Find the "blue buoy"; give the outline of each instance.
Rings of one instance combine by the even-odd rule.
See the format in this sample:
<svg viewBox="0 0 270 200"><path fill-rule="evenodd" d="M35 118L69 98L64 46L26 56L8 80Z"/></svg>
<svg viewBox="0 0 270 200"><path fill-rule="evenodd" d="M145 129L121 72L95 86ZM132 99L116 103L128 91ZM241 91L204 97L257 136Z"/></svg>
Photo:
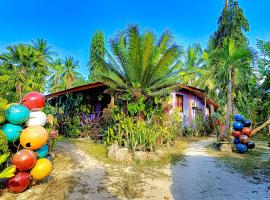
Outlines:
<svg viewBox="0 0 270 200"><path fill-rule="evenodd" d="M43 146L39 149L35 150L35 151L38 155L38 159L43 158L45 158L47 156L49 148L47 144Z"/></svg>
<svg viewBox="0 0 270 200"><path fill-rule="evenodd" d="M241 121L243 122L242 123L244 127L250 127L251 125L251 124L250 120L246 119L245 119Z"/></svg>
<svg viewBox="0 0 270 200"><path fill-rule="evenodd" d="M14 124L21 124L25 122L28 119L30 111L23 105L19 104L12 104L9 108L5 110L5 117L9 123Z"/></svg>
<svg viewBox="0 0 270 200"><path fill-rule="evenodd" d="M21 126L8 123L6 124L2 127L2 130L7 138L8 142L13 142L19 139L20 135L22 131L22 127Z"/></svg>
<svg viewBox="0 0 270 200"><path fill-rule="evenodd" d="M233 128L238 131L242 130L243 128L243 124L241 122L237 121L236 120L233 124Z"/></svg>
<svg viewBox="0 0 270 200"><path fill-rule="evenodd" d="M240 142L239 138L234 138L234 144L236 144L240 143Z"/></svg>
<svg viewBox="0 0 270 200"><path fill-rule="evenodd" d="M240 143L239 142L236 146L237 151L242 154L247 152L248 150L247 146L244 144Z"/></svg>
<svg viewBox="0 0 270 200"><path fill-rule="evenodd" d="M244 119L242 115L240 114L235 114L234 119L236 120L234 121L239 121L240 122Z"/></svg>

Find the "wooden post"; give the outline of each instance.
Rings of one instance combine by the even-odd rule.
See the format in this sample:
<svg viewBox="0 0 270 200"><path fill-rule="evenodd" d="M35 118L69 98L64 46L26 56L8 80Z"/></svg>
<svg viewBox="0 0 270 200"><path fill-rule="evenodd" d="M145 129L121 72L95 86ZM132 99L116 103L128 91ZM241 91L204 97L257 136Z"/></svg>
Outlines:
<svg viewBox="0 0 270 200"><path fill-rule="evenodd" d="M213 126L213 132L216 136L218 142L218 136L219 138L218 131L216 130L215 117L214 119L215 111L213 104L210 104L210 108L211 118Z"/></svg>
<svg viewBox="0 0 270 200"><path fill-rule="evenodd" d="M251 134L252 135L259 131L266 126L269 125L270 128L270 118L260 126L254 129Z"/></svg>

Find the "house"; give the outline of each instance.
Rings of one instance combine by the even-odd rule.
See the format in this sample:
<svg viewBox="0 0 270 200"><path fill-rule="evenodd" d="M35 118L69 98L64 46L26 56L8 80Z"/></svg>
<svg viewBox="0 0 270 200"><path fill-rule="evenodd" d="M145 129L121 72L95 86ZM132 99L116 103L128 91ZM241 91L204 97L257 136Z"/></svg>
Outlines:
<svg viewBox="0 0 270 200"><path fill-rule="evenodd" d="M184 117L186 126L191 126L193 121L198 114L202 114L206 119L210 114L212 109L212 112L218 108L218 105L205 95L205 91L194 87L188 86L182 86L179 89L171 93L171 97L172 101L171 102L173 109L178 108L181 112ZM83 101L92 106L92 108L90 116L84 116L82 113L82 118L88 117L90 120L101 113L103 109L107 107L111 100L110 95L104 91L109 88L104 84L100 82L96 82L72 88L47 95L46 97L50 104L57 107L57 102L59 102L59 98L66 98L66 94L80 95L83 97Z"/></svg>
<svg viewBox="0 0 270 200"><path fill-rule="evenodd" d="M191 126L193 121L198 114L202 114L206 120L207 117L208 118L211 112L211 106L212 108L212 112L216 110L217 110L218 106L216 103L206 96L205 91L194 87L188 86L181 86L181 88L171 93L172 103L172 105L174 109L178 108L182 113L185 120L185 125L187 126Z"/></svg>

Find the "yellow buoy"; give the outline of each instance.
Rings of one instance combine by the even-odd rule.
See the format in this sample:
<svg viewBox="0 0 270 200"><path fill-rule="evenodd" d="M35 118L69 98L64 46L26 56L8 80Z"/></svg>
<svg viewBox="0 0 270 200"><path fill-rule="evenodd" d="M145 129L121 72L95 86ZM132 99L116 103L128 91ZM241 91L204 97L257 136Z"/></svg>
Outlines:
<svg viewBox="0 0 270 200"><path fill-rule="evenodd" d="M48 176L51 173L52 169L52 165L51 161L45 158L42 158L38 160L34 168L30 171L30 175L36 180L41 180Z"/></svg>

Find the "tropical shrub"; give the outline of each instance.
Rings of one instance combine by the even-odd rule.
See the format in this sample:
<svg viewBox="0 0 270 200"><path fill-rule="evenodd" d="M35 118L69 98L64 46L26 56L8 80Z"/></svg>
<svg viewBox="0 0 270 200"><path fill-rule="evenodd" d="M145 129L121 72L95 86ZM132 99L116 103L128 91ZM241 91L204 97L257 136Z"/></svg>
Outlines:
<svg viewBox="0 0 270 200"><path fill-rule="evenodd" d="M109 144L118 143L118 145L124 146L134 151L137 150L150 150L154 149L157 143L157 140L160 135L160 131L158 126L151 124L146 121L140 121L136 122L133 117L126 116L122 113L115 116L114 115L114 119L116 123L117 124L112 127L111 127L107 130L106 137L106 143Z"/></svg>
<svg viewBox="0 0 270 200"><path fill-rule="evenodd" d="M124 146L128 148L133 151L138 150L143 150L145 151L154 150L158 144L165 144L175 140L177 137L182 135L182 120L179 115L179 111L175 111L171 114L163 112L157 108L150 113L148 113L147 118L143 120L139 120L130 115L123 112L118 112L118 108L115 108L111 113L111 117L109 121L107 118L107 129L104 129L104 133L103 137L106 144L110 145L116 143L121 146Z"/></svg>
<svg viewBox="0 0 270 200"><path fill-rule="evenodd" d="M193 119L192 124L193 125L184 127L183 134L185 136L190 136L194 137L205 136L211 133L212 131L210 124L208 120L204 118L203 114L197 114L195 118Z"/></svg>

